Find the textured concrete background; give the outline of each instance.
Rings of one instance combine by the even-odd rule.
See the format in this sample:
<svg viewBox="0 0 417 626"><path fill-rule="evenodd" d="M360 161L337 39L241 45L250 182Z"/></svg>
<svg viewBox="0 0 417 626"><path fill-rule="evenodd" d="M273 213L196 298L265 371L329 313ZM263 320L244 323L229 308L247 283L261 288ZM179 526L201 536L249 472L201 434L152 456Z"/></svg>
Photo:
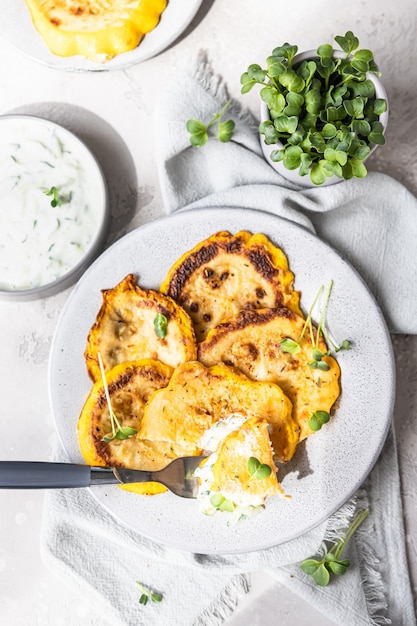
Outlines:
<svg viewBox="0 0 417 626"><path fill-rule="evenodd" d="M142 64L117 72L80 74L62 73L43 66L17 52L8 42L0 40L1 114L16 110L45 114L77 131L99 155L110 183L111 202L117 208L110 240L163 213L153 154L152 123L153 104L168 77L187 55L194 55L200 49L207 49L215 71L223 75L231 93L258 114L258 98L256 93L240 96L239 76L251 62L262 63L274 47L286 41L298 44L300 49L310 49L350 29L358 36L363 47L371 48L382 72L390 103L390 116L385 149L376 151L369 161L369 168L390 174L417 195L417 129L415 124L417 40L417 5L414 0L361 0L354 3L296 0L286 4L277 0L204 0L199 14L178 43L162 54ZM49 408L47 389L47 361L52 338L59 314L69 294L68 290L54 297L29 304L0 303L0 333L2 352L0 371L2 410L0 458L35 460L51 458L54 427ZM0 626L107 626L89 605L52 576L43 564L39 552L39 536L42 512L43 492L0 492ZM395 414L409 557L414 593L417 598L417 466L415 461L417 438L417 337L398 336L393 339L397 365L398 395ZM331 624L262 577L254 577L254 590L231 620L229 626L294 626ZM409 294L416 309L416 294Z"/></svg>

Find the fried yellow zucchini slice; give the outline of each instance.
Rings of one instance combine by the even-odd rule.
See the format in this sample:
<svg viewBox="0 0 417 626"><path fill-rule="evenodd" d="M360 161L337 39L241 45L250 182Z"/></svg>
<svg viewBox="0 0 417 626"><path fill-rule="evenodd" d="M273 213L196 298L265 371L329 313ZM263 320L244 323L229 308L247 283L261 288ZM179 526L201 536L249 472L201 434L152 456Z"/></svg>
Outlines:
<svg viewBox="0 0 417 626"><path fill-rule="evenodd" d="M226 231L221 231L207 238L181 257L171 268L161 286L160 290L176 300L188 313L193 320L197 341L203 341L209 330L226 318L242 310L286 306L301 315L299 304L299 293L293 290L293 275L289 268L287 259L283 251L272 244L267 237L261 234L252 234L246 231L241 231L234 235Z"/></svg>
<svg viewBox="0 0 417 626"><path fill-rule="evenodd" d="M232 502L236 506L243 507L248 505L257 506L262 505L267 497L278 494L282 495L283 491L278 481L277 474L277 469L274 463L273 452L269 435L268 423L265 419L255 416L245 421L241 427L227 435L220 443L216 451L217 457L212 467L213 482L210 488L210 493L218 493ZM270 474L259 478L249 473L248 464L250 457L256 459L260 465L267 465L270 469Z"/></svg>
<svg viewBox="0 0 417 626"><path fill-rule="evenodd" d="M140 440L134 435L126 439L115 439L107 443L102 439L112 431L109 408L107 403L103 381L99 380L93 386L81 412L78 422L77 434L81 452L87 464L93 466L124 467L134 469L155 470L163 468L174 458L181 455L180 447L177 455L173 446L157 442ZM169 366L157 361L147 359L119 364L105 375L113 410L122 426L139 430L145 405L148 400L155 391L168 384L173 370ZM141 493L157 493L166 489L155 483L141 483L134 487L127 484L126 488Z"/></svg>
<svg viewBox="0 0 417 626"><path fill-rule="evenodd" d="M166 0L25 0L35 27L52 53L59 56L66 57L81 55L95 62L103 62L137 47L145 35L156 27L167 4Z"/></svg>
<svg viewBox="0 0 417 626"><path fill-rule="evenodd" d="M281 340L288 338L298 341L305 323L303 318L286 308L242 311L210 331L205 341L199 344L198 359L208 367L220 363L236 367L252 380L273 382L279 385L291 401L293 406L293 417L301 429L300 440L313 433L308 423L314 411L323 411L329 413L340 393L339 381L340 371L337 361L332 356L324 356L323 361L329 365L328 371L313 368L309 365L313 360L313 347L308 330L300 343L300 351L293 355L282 350L280 344ZM327 351L327 346L321 336L318 347L323 354ZM313 326L314 338L317 331Z"/></svg>
<svg viewBox="0 0 417 626"><path fill-rule="evenodd" d="M138 437L146 440L163 441L170 445L180 441L186 455L199 455L202 450L202 438L205 432L220 420L237 413L249 418L255 415L266 419L271 430L271 440L277 460L287 461L294 455L299 437L299 430L291 415L293 406L277 384L266 382L255 382L224 364L208 368L196 361L181 364L175 369L168 386L155 392L146 404Z"/></svg>
<svg viewBox="0 0 417 626"><path fill-rule="evenodd" d="M115 288L102 291L103 301L95 322L88 335L85 356L87 370L91 379L96 382L101 377L97 354L101 354L105 371L108 371L118 364L127 361L148 358L159 360L173 367L184 361L196 359L196 341L191 319L187 314L174 300L163 294L152 290L142 290L137 284L134 274L129 274ZM158 336L155 324L160 316L166 319L166 336Z"/></svg>

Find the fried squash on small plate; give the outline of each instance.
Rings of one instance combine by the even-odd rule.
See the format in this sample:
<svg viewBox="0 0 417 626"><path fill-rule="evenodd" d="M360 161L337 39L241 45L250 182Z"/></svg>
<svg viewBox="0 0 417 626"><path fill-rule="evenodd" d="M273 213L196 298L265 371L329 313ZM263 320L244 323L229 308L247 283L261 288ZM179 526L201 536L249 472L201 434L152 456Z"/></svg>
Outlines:
<svg viewBox="0 0 417 626"><path fill-rule="evenodd" d="M213 479L210 489L210 493L216 492L231 500L236 506L244 506L250 503L256 506L264 503L267 497L278 494L282 495L283 491L277 479L277 469L274 463L272 446L269 434L268 423L265 419L256 416L246 420L240 428L229 433L220 443L216 451L217 458L212 467ZM248 461L250 457L256 458L260 464L268 465L271 469L270 476L260 479L251 476L248 471Z"/></svg>
<svg viewBox="0 0 417 626"><path fill-rule="evenodd" d="M93 466L124 467L133 469L156 470L163 468L173 459L182 455L181 447L160 442L140 440L136 435L125 439L115 439L109 442L103 441L103 437L112 431L109 409L106 398L103 381L99 380L93 386L80 414L77 433L81 452L87 464ZM113 410L123 427L129 427L139 430L145 405L154 392L168 384L172 373L172 368L158 361L147 359L119 364L105 375ZM157 483L140 483L123 487L133 492L150 494L166 490Z"/></svg>
<svg viewBox="0 0 417 626"><path fill-rule="evenodd" d="M35 27L52 53L64 57L81 55L95 62L102 62L137 47L145 35L156 27L167 4L167 0L107 0L103 2L99 0L32 0L25 0Z"/></svg>
<svg viewBox="0 0 417 626"><path fill-rule="evenodd" d="M87 370L91 379L96 382L101 377L97 354L101 354L105 371L109 370L119 363L147 358L159 360L174 368L182 362L196 359L197 347L192 321L184 310L171 298L156 291L141 289L137 284L136 277L130 273L114 288L102 291L103 301L95 322L88 335L85 356ZM165 316L167 323L165 337L160 337L156 334L155 321L158 314Z"/></svg>
<svg viewBox="0 0 417 626"><path fill-rule="evenodd" d="M154 393L145 406L139 434L141 439L163 442L167 444L181 443L185 455L197 455L202 453L202 438L205 432L217 422L236 412L247 417L257 416L266 420L271 431L270 435L275 455L279 461L287 461L294 455L299 437L299 429L291 416L293 406L277 384L266 382L255 382L244 375L223 364L208 368L196 361L181 364L175 369L168 385Z"/></svg>
<svg viewBox="0 0 417 626"><path fill-rule="evenodd" d="M326 356L322 359L330 366L329 370L314 369L307 364L313 361L312 351L313 347L308 330L300 343L300 351L294 355L281 350L280 341L286 338L298 341L305 323L303 318L286 308L260 310L243 311L225 321L210 331L205 341L199 344L198 359L208 367L218 363L223 363L237 368L252 380L273 382L279 385L291 401L293 406L293 417L301 429L300 440L313 433L308 423L312 413L318 410L329 412L340 394L339 380L340 370L337 362L332 356ZM327 346L321 336L318 347L322 353L327 352ZM314 338L317 330L313 328Z"/></svg>
<svg viewBox="0 0 417 626"><path fill-rule="evenodd" d="M299 293L293 290L293 275L289 269L287 259L283 251L272 244L267 237L261 234L252 234L246 231L241 231L234 235L226 231L221 231L205 239L184 255L172 266L161 286L160 290L176 300L188 313L193 320L197 341L204 340L209 330L218 324L225 318L242 310L284 306L302 315L299 306Z"/></svg>

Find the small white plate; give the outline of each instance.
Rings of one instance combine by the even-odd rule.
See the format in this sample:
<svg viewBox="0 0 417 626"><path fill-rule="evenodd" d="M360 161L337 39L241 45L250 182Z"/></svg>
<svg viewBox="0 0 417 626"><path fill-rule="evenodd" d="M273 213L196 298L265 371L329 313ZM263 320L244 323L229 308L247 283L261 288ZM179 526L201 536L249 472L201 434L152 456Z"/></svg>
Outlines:
<svg viewBox="0 0 417 626"><path fill-rule="evenodd" d="M1 18L0 23L0 35L26 55L35 60L54 68L67 71L102 71L119 70L144 61L160 53L176 41L189 25L197 13L203 0L170 0L156 28L146 35L138 47L128 52L121 54L102 64L93 62L79 55L71 57L62 57L52 54L41 36L33 25L29 11L24 0L15 0L11 2L0 0Z"/></svg>
<svg viewBox="0 0 417 626"><path fill-rule="evenodd" d="M78 417L92 385L87 375L83 355L87 337L101 304L100 290L113 287L128 273L135 273L142 287L157 289L174 261L204 238L220 230L262 232L286 252L295 278L295 288L301 291L301 307L307 313L320 286L334 282L326 317L329 330L338 341L350 339L353 349L337 354L341 370L342 393L337 411L329 423L302 444L294 457L281 474L283 488L292 499L273 497L268 500L265 511L253 519L228 528L225 515L205 516L199 512L197 501L179 498L169 493L148 497L125 492L116 486L91 488L97 501L125 523L153 540L188 551L210 554L239 553L262 549L285 542L303 534L326 519L350 498L365 479L378 457L386 437L392 414L395 381L391 342L383 317L367 287L353 268L330 247L305 229L293 223L264 212L245 209L205 209L184 212L149 223L123 237L96 260L76 286L59 320L51 351L49 374L50 399L59 436L72 462L83 462L79 449L76 431Z"/></svg>

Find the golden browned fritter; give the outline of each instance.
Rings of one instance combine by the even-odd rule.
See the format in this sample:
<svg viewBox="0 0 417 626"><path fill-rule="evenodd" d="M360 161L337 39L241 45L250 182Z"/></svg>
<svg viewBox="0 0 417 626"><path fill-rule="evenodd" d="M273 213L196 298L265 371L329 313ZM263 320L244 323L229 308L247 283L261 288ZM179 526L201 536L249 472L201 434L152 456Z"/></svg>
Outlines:
<svg viewBox="0 0 417 626"><path fill-rule="evenodd" d="M241 231L234 235L223 231L210 236L181 257L171 268L161 286L161 291L176 300L188 313L193 320L197 341L203 341L209 330L225 318L242 310L286 306L301 315L299 307L299 293L293 290L293 275L289 269L286 255L262 234L252 234L246 231Z"/></svg>
<svg viewBox="0 0 417 626"><path fill-rule="evenodd" d="M179 442L183 448L186 455L196 455L202 452L202 435L217 422L228 417L232 414L239 414L248 417L257 416L266 419L270 428L270 435L275 455L279 461L287 461L294 455L299 436L299 428L291 417L292 409L291 403L277 384L269 382L256 382L248 378L243 374L223 364L208 368L196 361L182 364L175 369L168 386L154 393L146 404L139 434L142 439L172 443Z"/></svg>
<svg viewBox="0 0 417 626"><path fill-rule="evenodd" d="M88 373L94 382L100 379L100 371L98 360L98 352L102 357L105 371L112 369L115 365L128 361L147 358L159 360L173 367L184 361L196 359L196 342L192 322L186 312L171 298L156 291L140 289L133 274L129 274L115 288L102 291L103 301L95 322L88 335L85 356ZM166 318L166 334L163 338L158 336L155 329L155 319L159 314Z"/></svg>
<svg viewBox="0 0 417 626"><path fill-rule="evenodd" d="M207 366L222 363L236 367L252 380L276 382L293 403L293 417L301 429L300 440L313 432L308 423L312 413L319 410L329 412L340 394L339 381L340 371L336 360L330 356L324 356L323 361L329 365L328 371L313 368L309 365L313 360L312 352L313 348L308 330L300 343L300 351L293 355L282 350L280 344L281 340L288 338L298 341L305 323L303 318L286 308L242 311L211 330L205 341L199 344L198 359ZM321 336L318 346L322 353L327 352L327 346ZM314 338L317 332L313 328Z"/></svg>

